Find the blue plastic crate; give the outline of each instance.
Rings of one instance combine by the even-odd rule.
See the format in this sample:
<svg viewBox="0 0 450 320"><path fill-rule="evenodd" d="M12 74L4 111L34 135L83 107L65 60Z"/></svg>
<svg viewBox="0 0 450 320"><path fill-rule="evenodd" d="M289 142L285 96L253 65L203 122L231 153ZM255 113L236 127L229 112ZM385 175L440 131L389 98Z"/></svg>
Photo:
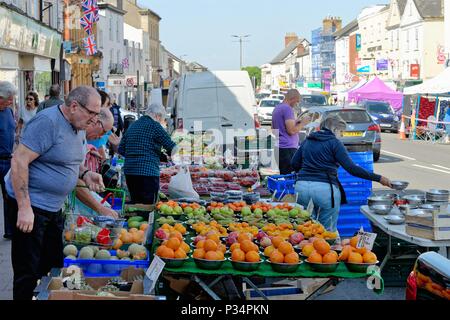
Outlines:
<svg viewBox="0 0 450 320"><path fill-rule="evenodd" d="M354 236L360 229L362 225L364 231L371 232L372 232L372 229L370 223L366 223L368 224L358 224L348 225L342 226L338 225L338 229L340 237L342 238L346 238Z"/></svg>
<svg viewBox="0 0 450 320"><path fill-rule="evenodd" d="M372 231L371 225L369 220L360 212L360 205L348 204L350 205L345 205L341 206L341 209L339 215L337 224L340 235L343 237L351 236L361 228L361 225L365 231Z"/></svg>
<svg viewBox="0 0 450 320"><path fill-rule="evenodd" d="M130 267L133 267L142 269L146 269L150 266L149 254L147 251L147 260L133 260L129 261L125 260L106 260L86 259L82 259L72 260L65 258L64 261L64 267L66 268L72 265L77 265L83 270L83 274L87 277L113 277L120 276L121 271ZM110 250L111 255L113 256L117 255L115 250Z"/></svg>
<svg viewBox="0 0 450 320"><path fill-rule="evenodd" d="M276 192L275 196L281 196L283 193L284 195L291 194L295 194L295 190L296 176L292 174L290 175L278 175L270 176L268 177L267 186L268 190L272 193Z"/></svg>

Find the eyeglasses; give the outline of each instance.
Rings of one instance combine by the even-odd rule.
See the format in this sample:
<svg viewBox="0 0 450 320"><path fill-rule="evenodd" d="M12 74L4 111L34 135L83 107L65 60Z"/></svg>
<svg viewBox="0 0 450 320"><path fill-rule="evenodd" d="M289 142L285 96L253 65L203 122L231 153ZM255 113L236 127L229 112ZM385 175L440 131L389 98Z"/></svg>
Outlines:
<svg viewBox="0 0 450 320"><path fill-rule="evenodd" d="M92 118L93 118L99 115L100 114L99 112L95 112L90 110L84 105L77 101L76 101L78 105L82 107L85 111L86 110L91 117Z"/></svg>
<svg viewBox="0 0 450 320"><path fill-rule="evenodd" d="M32 97L29 97L25 100L29 101L33 101L36 100Z"/></svg>
<svg viewBox="0 0 450 320"><path fill-rule="evenodd" d="M103 133L102 131L102 135L106 134L107 132L105 129L103 124L102 121L98 120L100 121L97 121L97 125L98 124L102 127Z"/></svg>

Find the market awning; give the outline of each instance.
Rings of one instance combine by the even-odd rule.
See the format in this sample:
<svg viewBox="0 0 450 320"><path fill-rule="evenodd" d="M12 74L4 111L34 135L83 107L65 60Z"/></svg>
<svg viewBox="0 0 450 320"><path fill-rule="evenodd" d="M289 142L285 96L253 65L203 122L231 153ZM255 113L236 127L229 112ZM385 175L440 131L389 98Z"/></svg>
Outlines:
<svg viewBox="0 0 450 320"><path fill-rule="evenodd" d="M404 88L404 95L425 94L435 94L433 95L441 94L445 94L450 93L450 68L447 68L435 77L429 80L428 80L421 84L415 86Z"/></svg>

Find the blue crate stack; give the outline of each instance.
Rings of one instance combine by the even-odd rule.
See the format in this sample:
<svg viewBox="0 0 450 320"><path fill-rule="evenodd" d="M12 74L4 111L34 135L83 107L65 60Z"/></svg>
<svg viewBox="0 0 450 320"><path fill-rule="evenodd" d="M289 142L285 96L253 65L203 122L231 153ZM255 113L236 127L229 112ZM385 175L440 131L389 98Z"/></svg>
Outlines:
<svg viewBox="0 0 450 320"><path fill-rule="evenodd" d="M338 230L341 237L352 237L362 226L365 231L372 231L370 222L360 211L360 206L367 204L367 198L372 194L372 182L352 176L344 169L341 166L338 171L338 175L341 183L346 193L348 204L341 206L338 221ZM373 153L370 151L366 152L348 152L354 163L371 172L373 172L374 167L373 162Z"/></svg>

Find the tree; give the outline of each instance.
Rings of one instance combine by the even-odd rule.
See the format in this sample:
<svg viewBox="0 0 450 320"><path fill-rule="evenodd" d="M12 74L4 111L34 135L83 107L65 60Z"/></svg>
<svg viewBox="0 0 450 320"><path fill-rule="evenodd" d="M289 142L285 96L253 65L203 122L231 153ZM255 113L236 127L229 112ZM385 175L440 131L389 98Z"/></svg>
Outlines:
<svg viewBox="0 0 450 320"><path fill-rule="evenodd" d="M247 71L251 80L254 76L256 79L256 87L259 87L261 83L261 69L258 67L254 66L251 66L247 67L243 67L242 69L243 71Z"/></svg>

